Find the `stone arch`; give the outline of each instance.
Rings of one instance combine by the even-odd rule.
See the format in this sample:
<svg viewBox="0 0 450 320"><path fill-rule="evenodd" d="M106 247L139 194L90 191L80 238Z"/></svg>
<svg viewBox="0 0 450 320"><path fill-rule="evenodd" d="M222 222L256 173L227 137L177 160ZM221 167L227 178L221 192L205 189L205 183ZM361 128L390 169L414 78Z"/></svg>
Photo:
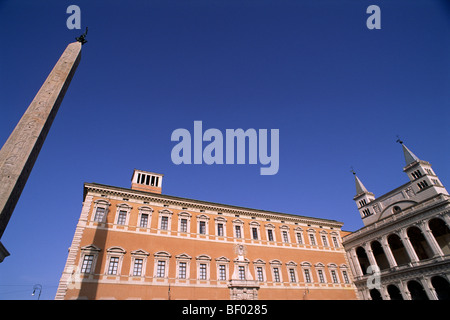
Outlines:
<svg viewBox="0 0 450 320"><path fill-rule="evenodd" d="M439 276L435 276L431 278L431 282L435 290L438 300L450 300L450 285L448 281L443 277Z"/></svg>
<svg viewBox="0 0 450 320"><path fill-rule="evenodd" d="M433 257L433 253L431 249L424 236L419 228L415 226L412 226L407 229L407 234L410 241L419 260L422 260L427 259Z"/></svg>
<svg viewBox="0 0 450 320"><path fill-rule="evenodd" d="M402 295L399 289L396 285L392 284L391 284L387 286L387 291L389 295L391 300L404 300Z"/></svg>
<svg viewBox="0 0 450 320"><path fill-rule="evenodd" d="M383 300L381 295L380 291L374 288L369 291L371 299L374 300Z"/></svg>
<svg viewBox="0 0 450 320"><path fill-rule="evenodd" d="M439 218L432 218L428 223L428 225L435 239L442 251L444 255L446 255L450 254L450 230L449 228L443 220Z"/></svg>
<svg viewBox="0 0 450 320"><path fill-rule="evenodd" d="M411 299L414 300L429 300L429 299L423 287L419 282L415 280L412 280L407 283L407 285L408 289L411 295Z"/></svg>
<svg viewBox="0 0 450 320"><path fill-rule="evenodd" d="M387 258L381 244L376 240L371 243L371 248L376 261L378 266L381 270L388 269L390 266Z"/></svg>
<svg viewBox="0 0 450 320"><path fill-rule="evenodd" d="M387 239L390 248L396 262L398 266L406 264L410 262L411 262L406 250L400 238L396 233L389 235Z"/></svg>
<svg viewBox="0 0 450 320"><path fill-rule="evenodd" d="M364 248L362 247L358 247L356 250L357 257L363 274L365 274L367 273L367 269L370 265L370 263L368 257Z"/></svg>

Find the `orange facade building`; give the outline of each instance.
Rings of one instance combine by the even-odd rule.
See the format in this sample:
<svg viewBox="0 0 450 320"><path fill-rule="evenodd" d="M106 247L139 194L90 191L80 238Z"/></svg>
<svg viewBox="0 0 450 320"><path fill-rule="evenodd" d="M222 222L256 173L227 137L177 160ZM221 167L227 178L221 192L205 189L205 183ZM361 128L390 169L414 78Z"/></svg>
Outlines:
<svg viewBox="0 0 450 320"><path fill-rule="evenodd" d="M83 207L56 295L56 299L203 299L212 300L245 299L282 300L323 299L357 299L351 272L341 240L348 233L341 230L343 224L337 221L247 208L183 198L161 194L163 175L134 169L131 189L91 183L85 183Z"/></svg>

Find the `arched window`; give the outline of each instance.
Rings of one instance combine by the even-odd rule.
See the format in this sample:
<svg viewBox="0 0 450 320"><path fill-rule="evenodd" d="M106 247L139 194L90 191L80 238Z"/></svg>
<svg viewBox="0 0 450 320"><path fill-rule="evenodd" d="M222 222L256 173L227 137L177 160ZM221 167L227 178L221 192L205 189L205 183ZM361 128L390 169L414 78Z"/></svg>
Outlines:
<svg viewBox="0 0 450 320"><path fill-rule="evenodd" d="M409 291L411 295L411 299L414 300L429 300L429 299L422 285L418 282L414 280L412 280L408 282L407 286Z"/></svg>
<svg viewBox="0 0 450 320"><path fill-rule="evenodd" d="M398 266L406 264L410 262L410 259L404 246L403 243L400 238L397 234L390 234L387 239L389 246L396 262Z"/></svg>
<svg viewBox="0 0 450 320"><path fill-rule="evenodd" d="M363 274L367 274L367 269L370 265L370 263L365 250L363 247L358 247L356 250L356 252L361 269L363 273Z"/></svg>
<svg viewBox="0 0 450 320"><path fill-rule="evenodd" d="M407 233L407 234L412 245L420 261L421 260L427 259L433 256L432 250L430 248L421 231L418 227L413 226L413 227L408 228Z"/></svg>
<svg viewBox="0 0 450 320"><path fill-rule="evenodd" d="M395 285L392 284L387 286L387 290L391 300L403 300L403 296L402 296L400 291L398 287Z"/></svg>
<svg viewBox="0 0 450 320"><path fill-rule="evenodd" d="M378 266L381 270L388 269L390 266L384 251L380 243L376 240L371 243L371 248L376 261Z"/></svg>
<svg viewBox="0 0 450 320"><path fill-rule="evenodd" d="M432 218L428 223L430 229L435 239L438 244L444 255L449 255L450 253L450 230L449 228L442 219L438 218Z"/></svg>
<svg viewBox="0 0 450 320"><path fill-rule="evenodd" d="M443 277L439 276L435 276L431 278L431 282L434 288L438 298L438 300L450 300L450 287L449 282Z"/></svg>

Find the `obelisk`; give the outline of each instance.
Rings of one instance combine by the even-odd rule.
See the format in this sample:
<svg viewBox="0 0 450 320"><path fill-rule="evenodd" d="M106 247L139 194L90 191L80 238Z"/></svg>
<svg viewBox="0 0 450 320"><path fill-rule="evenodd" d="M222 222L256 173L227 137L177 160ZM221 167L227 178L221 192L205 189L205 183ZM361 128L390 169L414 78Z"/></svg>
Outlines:
<svg viewBox="0 0 450 320"><path fill-rule="evenodd" d="M0 239L3 234L24 187L55 117L73 76L80 61L82 42L78 41L68 45L35 97L0 151ZM0 241L0 262L9 254Z"/></svg>

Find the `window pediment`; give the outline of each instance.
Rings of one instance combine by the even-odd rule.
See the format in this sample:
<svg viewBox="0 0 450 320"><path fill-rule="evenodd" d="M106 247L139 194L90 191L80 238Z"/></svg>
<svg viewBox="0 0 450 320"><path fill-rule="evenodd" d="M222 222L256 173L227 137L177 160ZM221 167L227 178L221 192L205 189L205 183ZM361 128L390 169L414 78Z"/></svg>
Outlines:
<svg viewBox="0 0 450 320"><path fill-rule="evenodd" d="M161 258L162 257L166 258L170 258L171 256L171 254L165 251L160 251L153 254L155 255L153 256Z"/></svg>
<svg viewBox="0 0 450 320"><path fill-rule="evenodd" d="M211 257L207 255L202 254L202 255L197 256L196 259L197 260L207 261L211 261Z"/></svg>
<svg viewBox="0 0 450 320"><path fill-rule="evenodd" d="M305 261L301 263L301 266L304 267L310 267L313 265L309 262Z"/></svg>
<svg viewBox="0 0 450 320"><path fill-rule="evenodd" d="M215 259L217 262L228 262L231 260L223 256L220 257Z"/></svg>
<svg viewBox="0 0 450 320"><path fill-rule="evenodd" d="M121 247L117 246L116 246L115 247L111 247L107 249L108 254L109 253L124 254L127 252Z"/></svg>
<svg viewBox="0 0 450 320"><path fill-rule="evenodd" d="M191 218L193 216L189 213L184 211L183 212L179 212L178 215L178 216L183 217Z"/></svg>
<svg viewBox="0 0 450 320"><path fill-rule="evenodd" d="M281 267L282 263L280 260L274 259L272 260L271 260L268 262L272 265L280 265Z"/></svg>
<svg viewBox="0 0 450 320"><path fill-rule="evenodd" d="M159 213L165 215L172 215L173 213L173 212L167 209L163 209L159 210Z"/></svg>
<svg viewBox="0 0 450 320"><path fill-rule="evenodd" d="M148 256L151 254L146 251L142 249L136 249L138 250L131 251L131 255L135 255L138 256L136 255L143 256Z"/></svg>
<svg viewBox="0 0 450 320"><path fill-rule="evenodd" d="M94 252L98 252L102 250L96 246L92 244L90 245L89 245L81 247L81 250L86 251Z"/></svg>
<svg viewBox="0 0 450 320"><path fill-rule="evenodd" d="M133 207L126 203L119 203L121 204L117 204L117 208L125 209L127 210L131 210L132 208Z"/></svg>
<svg viewBox="0 0 450 320"><path fill-rule="evenodd" d="M253 263L254 264L266 264L266 262L265 261L261 259L256 259L258 260L254 260Z"/></svg>
<svg viewBox="0 0 450 320"><path fill-rule="evenodd" d="M186 260L188 259L189 260L193 258L189 255L185 253L181 253L183 254L179 254L175 256L178 259L186 259Z"/></svg>
<svg viewBox="0 0 450 320"><path fill-rule="evenodd" d="M138 209L143 212L152 212L154 211L153 208L152 208L148 206L140 206Z"/></svg>

